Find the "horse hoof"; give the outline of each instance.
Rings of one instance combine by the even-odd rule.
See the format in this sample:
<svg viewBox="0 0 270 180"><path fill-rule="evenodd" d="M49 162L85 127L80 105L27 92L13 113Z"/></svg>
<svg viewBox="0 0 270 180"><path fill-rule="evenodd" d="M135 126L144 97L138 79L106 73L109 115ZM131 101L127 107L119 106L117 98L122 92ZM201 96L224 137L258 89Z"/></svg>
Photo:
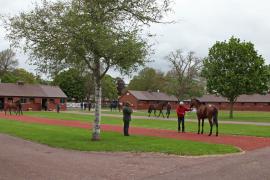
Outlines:
<svg viewBox="0 0 270 180"><path fill-rule="evenodd" d="M218 134L215 135L218 136Z"/></svg>
<svg viewBox="0 0 270 180"><path fill-rule="evenodd" d="M203 134L203 132L200 133Z"/></svg>
<svg viewBox="0 0 270 180"><path fill-rule="evenodd" d="M213 135L211 134L207 135L209 136Z"/></svg>

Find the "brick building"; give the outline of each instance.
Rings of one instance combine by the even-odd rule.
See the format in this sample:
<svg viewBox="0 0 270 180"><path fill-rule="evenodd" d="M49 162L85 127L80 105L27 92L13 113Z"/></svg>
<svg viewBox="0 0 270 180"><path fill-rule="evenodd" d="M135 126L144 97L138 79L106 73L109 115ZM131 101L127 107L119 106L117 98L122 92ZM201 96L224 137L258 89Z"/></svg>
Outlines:
<svg viewBox="0 0 270 180"><path fill-rule="evenodd" d="M234 110L243 111L270 111L270 94L262 95L258 94L254 94L252 95L243 95L239 96L237 100L234 105ZM198 98L201 102L210 103L216 105L219 109L224 110L229 110L230 106L229 101L223 97L214 95L205 95L199 98Z"/></svg>
<svg viewBox="0 0 270 180"><path fill-rule="evenodd" d="M153 103L154 104L162 102L170 102L170 103L172 106L172 108L175 108L177 104L178 100L175 96L171 96L165 93L159 92L140 91L129 90L119 98L119 102L123 102L121 103L127 102L127 101L131 103L134 109L148 109L149 105Z"/></svg>
<svg viewBox="0 0 270 180"><path fill-rule="evenodd" d="M2 106L9 102L15 102L20 99L24 111L29 110L39 111L45 108L45 104L47 104L48 108L46 109L51 110L55 110L57 104L61 104L60 105L61 110L66 110L66 101L67 97L65 94L59 87L55 86L42 85L34 84L25 84L21 82L16 84L12 83L0 83L0 105L3 105Z"/></svg>

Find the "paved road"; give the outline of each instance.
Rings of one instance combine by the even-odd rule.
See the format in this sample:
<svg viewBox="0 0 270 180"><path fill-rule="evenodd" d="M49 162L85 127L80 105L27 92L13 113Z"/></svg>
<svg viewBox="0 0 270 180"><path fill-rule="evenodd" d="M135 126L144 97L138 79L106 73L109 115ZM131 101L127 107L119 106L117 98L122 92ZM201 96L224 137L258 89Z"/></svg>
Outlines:
<svg viewBox="0 0 270 180"><path fill-rule="evenodd" d="M256 179L265 180L270 178L270 148L262 149L245 153L240 155L231 155L219 157L203 157L197 158L187 157L171 156L159 154L129 153L94 153L73 151L53 148L47 146L34 143L5 135L0 134L0 180L27 180L31 179L40 180L54 179L61 180L72 180L87 179L104 180L108 179L113 180L125 180L129 179L140 180L174 180L178 179L191 180L195 179L206 180L254 180Z"/></svg>
<svg viewBox="0 0 270 180"><path fill-rule="evenodd" d="M232 124L249 125L266 126L270 126L270 123L264 122L249 122L231 121L223 121L219 120L219 124ZM132 118L135 119L149 119L154 120L177 121L177 119L175 118L167 118L157 117L139 116L133 115ZM67 113L82 114L89 114L94 115L94 113L90 113L74 111L62 111ZM112 117L122 117L122 115L114 114L106 114L106 112L101 114L103 115L101 116ZM193 119L189 119L187 121L192 122L196 122L198 121ZM208 122L208 120L205 121Z"/></svg>

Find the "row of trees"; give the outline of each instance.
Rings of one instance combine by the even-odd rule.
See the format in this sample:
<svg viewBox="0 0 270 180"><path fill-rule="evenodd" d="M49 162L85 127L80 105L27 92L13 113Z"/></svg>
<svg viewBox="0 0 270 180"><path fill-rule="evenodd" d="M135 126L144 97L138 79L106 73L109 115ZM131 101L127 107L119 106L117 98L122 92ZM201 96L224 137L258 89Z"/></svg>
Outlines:
<svg viewBox="0 0 270 180"><path fill-rule="evenodd" d="M18 47L22 46L31 56L32 63L36 65L41 72L49 73L53 76L57 75L65 69L76 69L85 72L91 72L84 75L88 81L88 85L95 83L95 118L93 124L92 139L97 141L100 137L100 127L101 113L100 109L102 93L101 95L102 80L105 79L107 71L112 68L119 71L124 74L128 74L145 64L148 60L147 57L149 50L147 38L143 32L144 26L153 23L160 23L163 17L170 9L170 0L123 0L119 1L111 0L74 0L51 2L44 0L42 5L36 5L35 9L29 12L23 13L17 16L6 18L4 23L8 33L7 36L13 46ZM267 69L261 56L258 56L251 43L242 42L235 38L231 38L229 42L218 42L210 49L208 57L203 60L203 65L202 75L206 80L208 90L213 93L222 95L227 98L233 103L241 93L263 93L267 86L269 78ZM184 98L188 92L198 89L203 89L198 85L201 80L199 75L201 67L201 60L194 58L194 53L190 53L185 58L179 50L170 54L167 58L172 65L171 71L164 75L157 71L157 79L166 77L168 91L172 90L171 94L175 94L180 98ZM132 81L141 81L139 75ZM184 58L186 62L185 64L180 60ZM237 72L239 67L242 73ZM243 72L249 72L248 76ZM254 76L250 80L249 76ZM146 84L150 84L149 80Z"/></svg>
<svg viewBox="0 0 270 180"><path fill-rule="evenodd" d="M202 58L196 57L194 52L190 52L185 55L181 50L176 50L175 52L171 52L166 58L167 62L170 64L171 68L168 72L165 73L159 70L152 68L145 68L139 72L139 74L132 79L129 84L128 89L148 91L155 91L159 90L175 96L180 100L187 99L191 97L197 97L202 96L205 92L206 88L205 87L205 81L200 75L202 68Z"/></svg>

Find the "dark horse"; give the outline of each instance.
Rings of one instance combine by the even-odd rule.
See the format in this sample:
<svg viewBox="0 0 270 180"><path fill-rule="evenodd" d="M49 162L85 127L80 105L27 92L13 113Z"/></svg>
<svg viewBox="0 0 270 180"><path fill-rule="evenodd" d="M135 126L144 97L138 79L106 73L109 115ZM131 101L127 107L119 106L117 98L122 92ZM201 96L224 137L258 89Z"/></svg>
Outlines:
<svg viewBox="0 0 270 180"><path fill-rule="evenodd" d="M160 102L162 103L154 104L150 104L148 110L148 112L149 116L148 114L149 118L153 110L154 112L154 114L157 118L156 111L159 111L159 113L158 117L160 117L161 113L164 119L165 117L163 113L163 110L167 103L165 102Z"/></svg>
<svg viewBox="0 0 270 180"><path fill-rule="evenodd" d="M198 125L198 135L200 132L200 122L202 119L202 127L201 134L203 134L204 126L204 119L207 118L208 118L210 126L210 131L209 136L213 135L212 134L212 128L215 123L216 127L216 136L218 136L218 118L217 120L218 115L218 111L216 107L214 105L201 103L198 99L191 99L190 106L190 108L195 107L197 111Z"/></svg>
<svg viewBox="0 0 270 180"><path fill-rule="evenodd" d="M20 100L16 101L15 103L11 102L6 103L4 108L5 114L5 116L8 109L9 112L11 116L11 111L13 110L17 116L19 113L19 115L23 115L22 109L22 105L20 101Z"/></svg>

